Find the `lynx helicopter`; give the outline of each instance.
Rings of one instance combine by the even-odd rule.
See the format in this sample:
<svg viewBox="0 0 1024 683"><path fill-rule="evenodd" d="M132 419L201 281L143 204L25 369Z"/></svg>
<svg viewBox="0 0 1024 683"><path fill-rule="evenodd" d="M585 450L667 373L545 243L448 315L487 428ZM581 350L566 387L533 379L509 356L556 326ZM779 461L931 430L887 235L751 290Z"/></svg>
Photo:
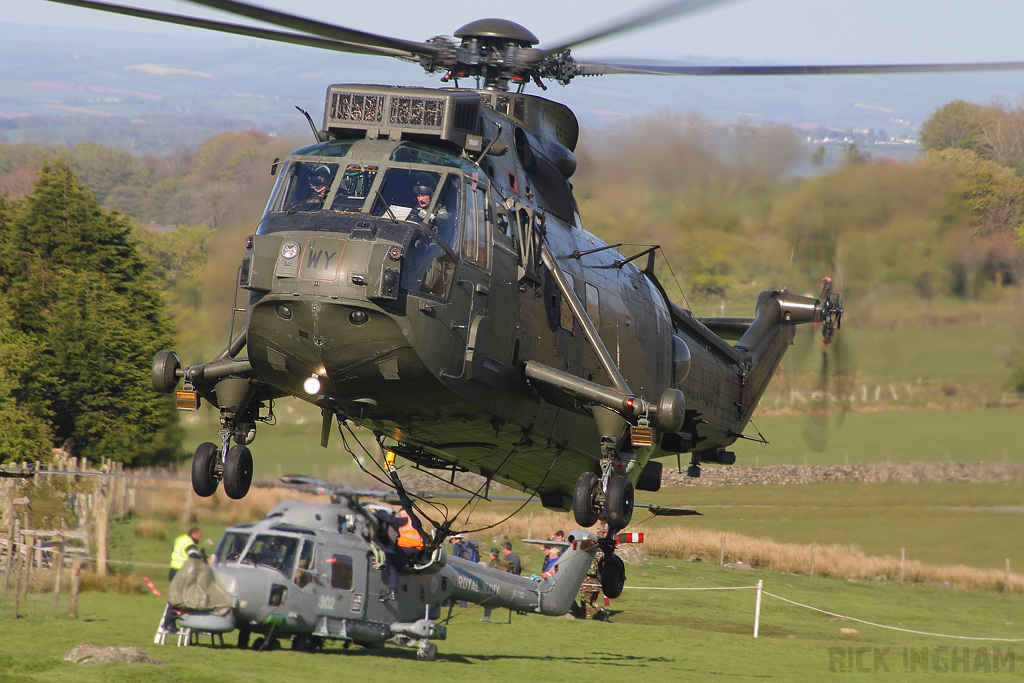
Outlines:
<svg viewBox="0 0 1024 683"><path fill-rule="evenodd" d="M331 503L281 502L260 522L234 525L225 531L208 565L193 559L176 575L170 596L181 595L179 626L209 633L239 632L238 646L262 650L279 648L281 639L290 637L292 650L317 651L330 641L377 647L392 639L399 646L415 647L417 660L432 661L437 658L436 640L445 640L448 628L440 621L444 602L453 600L552 616L567 614L599 547L596 535L582 529L571 532L568 547L553 569L538 577L520 576L448 554L439 546L420 564L403 568L395 600L381 600L388 587L382 553L372 542L379 521L373 512L380 504L359 501L384 492L360 491L303 477L283 477L282 485L313 493L330 495ZM642 542L642 534L622 533L616 542Z"/></svg>
<svg viewBox="0 0 1024 683"><path fill-rule="evenodd" d="M246 239L237 284L248 292L244 324L216 358L183 367L173 351L159 351L153 362L153 388L176 395L179 409L196 410L203 398L220 410L220 440L199 444L191 464L195 493L210 496L221 483L233 499L246 495L254 472L250 445L258 424L273 421L275 399L291 395L321 407L321 445L326 446L333 424L361 424L416 466L451 473L468 470L536 495L549 509L572 509L581 528L606 519L610 537L631 521L635 490L658 489L663 457L690 454L689 474L698 476L702 462L732 464L736 458L728 449L742 433L800 324L822 324L826 346L842 322L842 300L827 282L821 300L780 290L760 293L751 318L698 318L671 301L654 270L656 247L625 255L584 229L571 188L579 123L569 107L524 91L529 84L570 83L578 76L622 74L755 75L1024 69L1024 63L795 66L648 66L575 60L571 47L718 4L713 0L678 1L546 49L520 24L500 19L475 20L447 36L416 42L354 30L231 0L191 0L197 4L288 29L273 30L82 0L53 1L137 17L337 51L393 57L418 64L456 87L434 88L339 84L328 86L322 125L311 124L318 141L273 165L277 182L257 230ZM468 78L477 83L471 90L457 85ZM614 559L614 545L608 542L604 557Z"/></svg>

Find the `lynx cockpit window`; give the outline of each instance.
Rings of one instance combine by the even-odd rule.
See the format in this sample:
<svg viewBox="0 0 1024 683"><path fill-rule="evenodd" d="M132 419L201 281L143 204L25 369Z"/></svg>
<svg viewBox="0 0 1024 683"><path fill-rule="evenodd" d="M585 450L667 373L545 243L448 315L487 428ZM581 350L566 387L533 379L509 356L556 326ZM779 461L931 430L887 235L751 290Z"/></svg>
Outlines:
<svg viewBox="0 0 1024 683"><path fill-rule="evenodd" d="M216 549L214 554L215 564L234 563L239 561L245 548L249 541L251 534L239 532L228 531L223 536Z"/></svg>
<svg viewBox="0 0 1024 683"><path fill-rule="evenodd" d="M271 568L287 576L295 562L298 539L293 537L264 534L259 534L242 560L242 564L246 564Z"/></svg>

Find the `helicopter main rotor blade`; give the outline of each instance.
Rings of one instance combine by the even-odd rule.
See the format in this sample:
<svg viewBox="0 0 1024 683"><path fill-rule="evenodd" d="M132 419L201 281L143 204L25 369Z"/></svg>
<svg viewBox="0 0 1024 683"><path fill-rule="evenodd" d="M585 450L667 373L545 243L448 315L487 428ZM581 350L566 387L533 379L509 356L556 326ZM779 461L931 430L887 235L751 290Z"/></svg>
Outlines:
<svg viewBox="0 0 1024 683"><path fill-rule="evenodd" d="M56 3L178 25L210 30L231 34L341 52L394 57L404 59L414 59L415 55L408 51L369 46L314 36L283 32L174 14L141 9L109 3L97 2L90 0L46 0Z"/></svg>
<svg viewBox="0 0 1024 683"><path fill-rule="evenodd" d="M639 74L662 75L718 76L824 75L837 74L874 74L989 71L1024 70L1024 61L962 63L904 64L822 65L680 65L628 64L609 62L587 62L578 63L584 74Z"/></svg>
<svg viewBox="0 0 1024 683"><path fill-rule="evenodd" d="M636 15L632 18L618 21L614 23L565 41L554 47L547 47L536 50L536 57L538 61L550 55L558 53L570 48L600 39L638 29L659 21L709 8L715 5L731 2L736 0L675 0L669 3Z"/></svg>
<svg viewBox="0 0 1024 683"><path fill-rule="evenodd" d="M187 0L192 3L283 27L356 45L402 51L415 55L437 57L445 52L441 46L389 37L342 27L232 0Z"/></svg>

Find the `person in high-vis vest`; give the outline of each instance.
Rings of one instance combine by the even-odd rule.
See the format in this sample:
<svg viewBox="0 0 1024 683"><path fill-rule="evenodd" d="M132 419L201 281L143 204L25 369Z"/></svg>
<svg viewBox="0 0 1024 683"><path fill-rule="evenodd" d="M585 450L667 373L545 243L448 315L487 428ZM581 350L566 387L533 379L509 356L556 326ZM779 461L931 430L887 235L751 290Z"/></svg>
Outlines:
<svg viewBox="0 0 1024 683"><path fill-rule="evenodd" d="M199 527L194 526L189 529L188 533L181 535L175 539L171 553L169 573L169 581L173 581L176 574L190 558L205 560L205 553L199 548L198 544L201 538L201 531ZM168 632L177 632L175 611L168 605L165 610L162 628Z"/></svg>
<svg viewBox="0 0 1024 683"><path fill-rule="evenodd" d="M398 575L401 569L408 564L410 560L419 556L422 552L425 546L423 537L415 528L406 510L402 509L397 514L397 518L393 516L392 520L397 523L398 529L396 545L397 549L389 563L388 591L380 600L385 601L396 599L398 587Z"/></svg>
<svg viewBox="0 0 1024 683"><path fill-rule="evenodd" d="M198 546L201 536L201 531L199 527L194 526L189 529L188 534L183 534L175 539L170 560L169 580L172 581L177 571L180 570L187 560L191 557L202 559L203 553Z"/></svg>

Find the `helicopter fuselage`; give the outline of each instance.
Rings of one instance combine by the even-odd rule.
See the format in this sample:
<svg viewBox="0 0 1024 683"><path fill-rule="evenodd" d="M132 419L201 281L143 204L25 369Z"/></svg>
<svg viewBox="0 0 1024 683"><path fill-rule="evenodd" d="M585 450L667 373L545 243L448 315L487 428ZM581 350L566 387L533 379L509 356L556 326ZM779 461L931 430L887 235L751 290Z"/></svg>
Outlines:
<svg viewBox="0 0 1024 683"><path fill-rule="evenodd" d="M548 508L569 509L580 472L625 474L640 488L657 490L661 467L649 458L691 451L701 460L731 462L722 450L738 437L793 335L793 324L814 319L817 301L779 291L761 294L757 318L700 321L670 301L653 272L653 249L628 258L583 229L569 181L575 167L576 119L565 106L534 96L499 92L365 86L330 86L321 142L292 152L279 167L277 183L256 233L248 237L239 282L249 292L245 333L214 362L190 368L183 374L199 393L219 406L223 421L241 440L275 398L292 395L320 406L325 416L324 445L332 416L360 423L396 443L393 450L424 467L473 471L538 495ZM713 329L743 338L728 345ZM642 270L633 261L647 253L647 267Z"/></svg>

